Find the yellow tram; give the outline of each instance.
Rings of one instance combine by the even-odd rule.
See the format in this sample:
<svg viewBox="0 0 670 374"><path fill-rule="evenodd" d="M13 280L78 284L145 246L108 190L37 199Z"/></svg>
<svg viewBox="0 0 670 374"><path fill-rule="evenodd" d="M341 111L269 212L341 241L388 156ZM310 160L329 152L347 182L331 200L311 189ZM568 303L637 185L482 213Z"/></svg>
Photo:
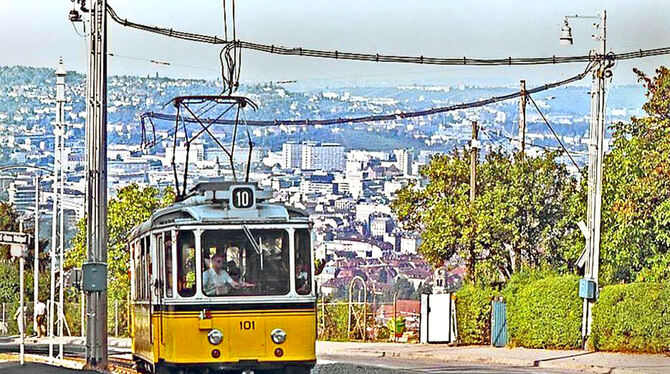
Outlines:
<svg viewBox="0 0 670 374"><path fill-rule="evenodd" d="M186 372L237 372L308 373L315 364L316 314L316 298L313 283L314 270L311 228L307 215L298 209L270 203L271 191L259 189L256 183L227 182L219 179L198 183L186 198L153 214L151 218L133 230L129 244L131 257L132 323L132 354L140 371L157 373Z"/></svg>

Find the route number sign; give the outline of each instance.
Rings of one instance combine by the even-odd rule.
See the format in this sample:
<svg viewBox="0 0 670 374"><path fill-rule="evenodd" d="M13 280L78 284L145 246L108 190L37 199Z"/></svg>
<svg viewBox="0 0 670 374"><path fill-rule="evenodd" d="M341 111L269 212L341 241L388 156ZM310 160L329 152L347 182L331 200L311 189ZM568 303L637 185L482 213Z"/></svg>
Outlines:
<svg viewBox="0 0 670 374"><path fill-rule="evenodd" d="M253 207L255 201L254 192L252 188L246 187L237 187L232 189L232 204L235 209L248 209Z"/></svg>

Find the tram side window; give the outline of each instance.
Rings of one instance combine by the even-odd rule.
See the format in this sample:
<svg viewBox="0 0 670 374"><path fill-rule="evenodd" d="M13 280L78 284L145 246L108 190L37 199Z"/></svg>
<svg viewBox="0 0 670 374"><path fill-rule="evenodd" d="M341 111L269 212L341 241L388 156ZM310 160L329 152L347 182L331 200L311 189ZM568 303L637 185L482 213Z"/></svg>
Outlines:
<svg viewBox="0 0 670 374"><path fill-rule="evenodd" d="M164 242L165 274L164 272L165 292L167 297L173 297L172 280L172 274L173 270L172 263L172 233L167 231L164 235Z"/></svg>
<svg viewBox="0 0 670 374"><path fill-rule="evenodd" d="M145 298L144 281L145 277L144 266L146 253L145 248L145 242L142 237L140 240L140 247L139 270L139 300L144 300Z"/></svg>
<svg viewBox="0 0 670 374"><path fill-rule="evenodd" d="M145 255L145 267L146 265L145 272L146 272L145 287L146 292L145 296L146 300L151 300L151 294L153 291L151 284L153 271L152 266L151 239L150 236L145 236L145 246L146 250Z"/></svg>
<svg viewBox="0 0 670 374"><path fill-rule="evenodd" d="M138 268L139 261L139 257L137 253L137 247L134 242L130 244L130 253L132 253L133 259L133 271L135 272L135 276L133 279L133 301L137 301L139 294L137 286Z"/></svg>
<svg viewBox="0 0 670 374"><path fill-rule="evenodd" d="M194 295L196 286L195 249L195 238L193 232L189 231L180 231L177 235L177 291L180 296L185 297L190 297Z"/></svg>
<svg viewBox="0 0 670 374"><path fill-rule="evenodd" d="M311 269L312 265L311 246L311 235L308 229L300 229L295 231L295 278L296 292L300 295L307 295L311 293L312 289Z"/></svg>

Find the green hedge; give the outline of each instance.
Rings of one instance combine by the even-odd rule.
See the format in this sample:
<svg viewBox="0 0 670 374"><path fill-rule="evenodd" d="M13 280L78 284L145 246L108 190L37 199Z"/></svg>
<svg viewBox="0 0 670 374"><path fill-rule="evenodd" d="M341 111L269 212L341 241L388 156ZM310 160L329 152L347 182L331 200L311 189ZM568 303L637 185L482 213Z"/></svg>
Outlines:
<svg viewBox="0 0 670 374"><path fill-rule="evenodd" d="M632 284L608 286L603 288L593 311L593 323L590 344L592 349L598 350L617 351L651 352L656 353L670 351L670 284L654 283L632 283Z"/></svg>
<svg viewBox="0 0 670 374"><path fill-rule="evenodd" d="M579 277L571 275L566 276L550 276L536 281L534 276L526 277L515 286L514 292L509 289L504 292L508 300L508 325L510 340L510 345L532 348L556 348L560 349L579 348L581 344L581 324L582 302L578 295L578 287Z"/></svg>
<svg viewBox="0 0 670 374"><path fill-rule="evenodd" d="M491 312L491 306L492 298L496 295L496 291L490 288L482 288L470 285L465 285L456 294L456 312L458 339L460 344L490 344Z"/></svg>

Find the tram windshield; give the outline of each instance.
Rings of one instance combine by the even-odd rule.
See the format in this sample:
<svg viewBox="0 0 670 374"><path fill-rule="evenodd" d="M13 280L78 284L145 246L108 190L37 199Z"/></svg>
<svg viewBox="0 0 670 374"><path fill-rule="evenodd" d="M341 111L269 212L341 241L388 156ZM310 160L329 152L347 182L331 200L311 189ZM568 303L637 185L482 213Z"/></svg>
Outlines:
<svg viewBox="0 0 670 374"><path fill-rule="evenodd" d="M250 230L246 228L242 230L212 230L204 231L201 238L202 258L202 291L207 296L254 295L283 295L288 293L290 285L289 276L289 242L288 233L282 229Z"/></svg>

